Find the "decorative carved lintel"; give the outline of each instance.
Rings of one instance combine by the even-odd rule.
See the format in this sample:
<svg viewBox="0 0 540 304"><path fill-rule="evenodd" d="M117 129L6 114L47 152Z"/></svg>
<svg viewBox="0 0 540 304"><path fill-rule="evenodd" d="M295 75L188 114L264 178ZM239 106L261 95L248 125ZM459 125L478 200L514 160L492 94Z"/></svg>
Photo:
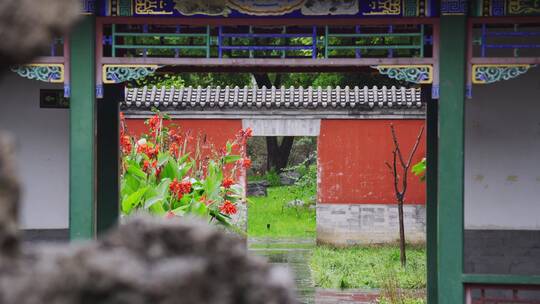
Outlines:
<svg viewBox="0 0 540 304"><path fill-rule="evenodd" d="M530 68L536 65L524 64L487 64L483 65L472 65L472 84L487 84L497 82L503 80L507 80L512 79L521 75L527 72Z"/></svg>
<svg viewBox="0 0 540 304"><path fill-rule="evenodd" d="M380 74L385 75L390 78L402 81L405 81L418 84L429 84L433 83L433 69L431 65L379 65L371 67L378 70Z"/></svg>
<svg viewBox="0 0 540 304"><path fill-rule="evenodd" d="M45 82L54 83L64 83L64 64L46 64L32 64L20 65L12 67L11 70L16 73L20 76L29 79L37 80Z"/></svg>
<svg viewBox="0 0 540 304"><path fill-rule="evenodd" d="M127 81L139 79L143 78L154 73L159 67L158 65L103 65L102 72L103 70L103 83L106 84L117 83L121 83Z"/></svg>

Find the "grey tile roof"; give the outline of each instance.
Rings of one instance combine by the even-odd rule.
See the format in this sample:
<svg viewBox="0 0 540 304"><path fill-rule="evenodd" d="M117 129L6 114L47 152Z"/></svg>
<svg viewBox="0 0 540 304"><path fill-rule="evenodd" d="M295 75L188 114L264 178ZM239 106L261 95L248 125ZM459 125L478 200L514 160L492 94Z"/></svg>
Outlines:
<svg viewBox="0 0 540 304"><path fill-rule="evenodd" d="M192 87L174 88L150 88L146 87L140 88L125 88L125 100L122 104L123 108L146 110L154 107L162 109L191 109L195 110L215 108L222 109L251 109L255 110L274 109L322 109L327 108L348 110L357 108L361 109L378 108L422 108L421 93L420 88L390 87L365 87L343 88L337 87L317 88L309 87L305 88L299 87L282 88L228 87L218 87L196 88Z"/></svg>

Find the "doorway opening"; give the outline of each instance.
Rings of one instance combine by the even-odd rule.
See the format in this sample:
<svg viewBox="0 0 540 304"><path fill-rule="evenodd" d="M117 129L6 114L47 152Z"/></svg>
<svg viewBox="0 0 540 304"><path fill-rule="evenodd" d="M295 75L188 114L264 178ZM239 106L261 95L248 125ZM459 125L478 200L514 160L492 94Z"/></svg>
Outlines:
<svg viewBox="0 0 540 304"><path fill-rule="evenodd" d="M248 179L247 193L248 199L248 237L257 239L261 238L278 239L301 239L314 241L316 234L317 167L317 137L303 136L255 136L248 143L248 154L252 160L253 165L247 173Z"/></svg>

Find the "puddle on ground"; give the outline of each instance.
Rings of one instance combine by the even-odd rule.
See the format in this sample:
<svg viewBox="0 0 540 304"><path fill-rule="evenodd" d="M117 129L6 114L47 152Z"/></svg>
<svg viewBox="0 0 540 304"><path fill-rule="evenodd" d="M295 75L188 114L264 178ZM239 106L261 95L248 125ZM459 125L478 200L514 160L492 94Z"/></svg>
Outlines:
<svg viewBox="0 0 540 304"><path fill-rule="evenodd" d="M335 290L315 288L311 275L311 271L309 267L309 261L312 249L315 245L315 239L274 239L258 238L248 240L248 247L250 252L256 255L264 257L274 266L288 268L294 276L299 303L306 304L348 304L352 303L363 304L367 304L376 303L378 292L371 290Z"/></svg>

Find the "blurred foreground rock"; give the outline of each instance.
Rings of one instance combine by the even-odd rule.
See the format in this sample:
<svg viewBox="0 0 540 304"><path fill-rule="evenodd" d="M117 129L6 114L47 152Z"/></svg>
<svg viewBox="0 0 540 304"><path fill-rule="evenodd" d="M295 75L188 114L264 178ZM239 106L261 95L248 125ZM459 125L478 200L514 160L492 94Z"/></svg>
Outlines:
<svg viewBox="0 0 540 304"><path fill-rule="evenodd" d="M10 144L0 135L0 304L73 304L100 303L151 304L214 303L218 304L296 303L292 290L293 284L290 275L285 271L273 268L259 258L248 256L245 245L241 240L198 221L186 219L172 220L135 216L100 240L77 245L31 246L20 251L16 228L16 214L18 199L18 189L13 174Z"/></svg>
<svg viewBox="0 0 540 304"><path fill-rule="evenodd" d="M33 57L38 55L41 51L46 49L54 38L62 38L68 31L70 27L80 14L80 1L76 0L48 0L44 1L28 0L0 0L0 7L0 49L0 68L4 68L13 64L24 63L30 61Z"/></svg>

